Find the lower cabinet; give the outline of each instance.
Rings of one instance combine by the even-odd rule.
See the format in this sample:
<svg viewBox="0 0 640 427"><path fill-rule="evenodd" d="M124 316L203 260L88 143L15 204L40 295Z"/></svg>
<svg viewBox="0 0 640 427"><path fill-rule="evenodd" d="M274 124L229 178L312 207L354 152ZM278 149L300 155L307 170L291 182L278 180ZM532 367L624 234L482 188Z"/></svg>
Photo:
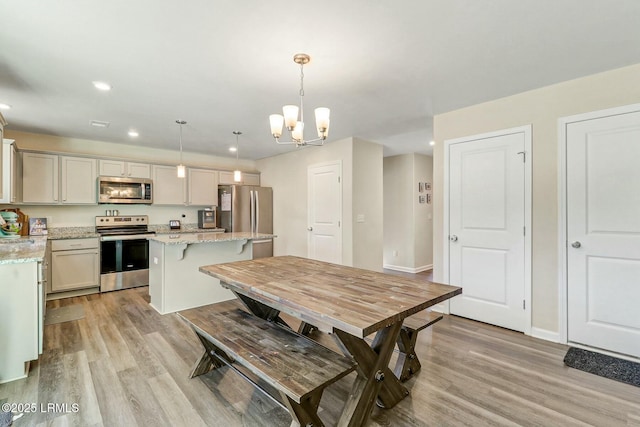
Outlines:
<svg viewBox="0 0 640 427"><path fill-rule="evenodd" d="M53 240L51 247L51 292L61 292L88 288L99 287L100 273L100 266L99 243L98 238L90 238L86 239L75 239Z"/></svg>

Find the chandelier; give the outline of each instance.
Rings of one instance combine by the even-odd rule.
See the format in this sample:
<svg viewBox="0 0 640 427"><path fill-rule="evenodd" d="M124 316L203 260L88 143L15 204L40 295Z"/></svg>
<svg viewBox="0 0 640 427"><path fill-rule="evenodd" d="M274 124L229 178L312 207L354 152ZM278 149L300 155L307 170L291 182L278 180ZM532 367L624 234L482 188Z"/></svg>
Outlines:
<svg viewBox="0 0 640 427"><path fill-rule="evenodd" d="M300 65L300 106L292 105L287 105L283 106L283 115L277 114L270 115L271 132L273 136L278 144L295 144L297 147L307 145L322 145L327 138L330 120L330 108L320 107L315 109L316 126L318 137L314 139L308 140L304 140L304 113L303 108L304 88L303 84L304 76L303 68L310 60L310 56L306 54L300 53L293 56L294 62ZM283 129L283 124L291 134L291 141L280 141Z"/></svg>

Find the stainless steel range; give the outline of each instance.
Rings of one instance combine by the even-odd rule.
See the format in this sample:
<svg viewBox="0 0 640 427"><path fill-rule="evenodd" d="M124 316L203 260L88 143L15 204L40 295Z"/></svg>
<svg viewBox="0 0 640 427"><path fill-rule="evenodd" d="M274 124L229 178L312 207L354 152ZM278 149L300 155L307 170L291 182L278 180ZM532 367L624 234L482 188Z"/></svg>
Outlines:
<svg viewBox="0 0 640 427"><path fill-rule="evenodd" d="M149 285L149 251L148 238L156 233L148 230L148 216L144 215L137 216L99 216L95 217L96 232L100 234L100 267L101 271L100 286L101 292L117 290Z"/></svg>

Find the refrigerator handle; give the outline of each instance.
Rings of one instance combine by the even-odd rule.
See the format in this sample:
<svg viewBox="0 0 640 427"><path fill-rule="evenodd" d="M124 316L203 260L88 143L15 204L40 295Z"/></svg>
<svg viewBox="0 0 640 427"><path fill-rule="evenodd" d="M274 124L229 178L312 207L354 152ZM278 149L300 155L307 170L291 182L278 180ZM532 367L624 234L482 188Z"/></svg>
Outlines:
<svg viewBox="0 0 640 427"><path fill-rule="evenodd" d="M250 231L253 232L254 230L255 215L254 194L253 190L250 190Z"/></svg>
<svg viewBox="0 0 640 427"><path fill-rule="evenodd" d="M259 207L259 192L255 190L255 207L256 205L255 214L255 227L254 232L257 233L259 229L260 205Z"/></svg>

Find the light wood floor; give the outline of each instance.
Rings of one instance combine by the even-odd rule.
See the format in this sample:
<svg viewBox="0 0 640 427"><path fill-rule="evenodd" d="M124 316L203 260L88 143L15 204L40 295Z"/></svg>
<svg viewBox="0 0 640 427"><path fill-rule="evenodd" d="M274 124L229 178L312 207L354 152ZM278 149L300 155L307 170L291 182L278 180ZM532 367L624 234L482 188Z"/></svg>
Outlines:
<svg viewBox="0 0 640 427"><path fill-rule="evenodd" d="M67 403L69 412L39 412L26 414L13 425L22 426L289 426L289 415L225 367L195 379L187 379L190 368L202 351L193 333L174 315L159 316L148 304L147 287L49 302L49 307L82 303L85 313L84 319L46 326L44 354L33 364L28 378L0 386L0 402L23 403ZM514 332L453 316L447 316L430 330L421 333L417 348L424 369L406 384L412 394L390 410L374 409L369 426L469 426L499 425L562 426L585 425L612 426L640 425L640 389L565 367L562 362L567 346L537 340ZM327 425L334 425L347 395L354 373L325 390L320 415ZM79 411L75 414L70 406L78 403Z"/></svg>

